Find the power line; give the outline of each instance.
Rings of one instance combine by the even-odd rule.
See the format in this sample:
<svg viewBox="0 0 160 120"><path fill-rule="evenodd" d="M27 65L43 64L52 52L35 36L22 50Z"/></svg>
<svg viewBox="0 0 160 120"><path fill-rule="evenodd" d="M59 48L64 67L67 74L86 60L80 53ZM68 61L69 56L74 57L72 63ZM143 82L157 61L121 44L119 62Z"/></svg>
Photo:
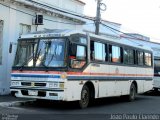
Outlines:
<svg viewBox="0 0 160 120"><path fill-rule="evenodd" d="M122 33L133 38L130 39L140 39L132 35L128 34L125 33L121 31L111 27L103 23L101 23L101 24L113 32L113 30L118 32L121 33ZM126 39L139 45L139 43L132 40L128 39L124 37L124 39ZM115 33L119 35L118 33L114 32Z"/></svg>
<svg viewBox="0 0 160 120"><path fill-rule="evenodd" d="M39 3L32 0L25 0L31 2L38 4L42 6L48 7L55 10L65 13L73 15L79 17L84 18L89 20L94 21L93 18L88 17L86 16L76 15L76 14L65 11L50 7L50 6ZM102 25L108 28L110 28L110 29L113 33L113 30L118 32L121 33L125 34L126 35L132 37L130 38L140 39L132 35L124 33L124 32L118 30L107 25L103 23L101 23ZM73 25L81 25L83 24L72 23L59 21L55 21L50 19L44 18L44 20L45 20L56 23L68 24ZM14 10L25 14L29 15L33 17L35 17L35 16L31 14L18 9L5 5L1 3L0 2L1 5ZM85 25L91 24L95 24L93 23L88 23L86 24Z"/></svg>
<svg viewBox="0 0 160 120"><path fill-rule="evenodd" d="M76 14L82 14L77 12L76 12L72 10L70 10L60 7L54 5L48 4L50 3L45 2L42 0L38 0L36 1L37 3L41 2L39 3L43 3L42 2L48 6L52 7L56 8L55 7L59 9L64 11L68 11ZM28 0L29 1L31 0ZM37 1L38 1L40 2L38 2ZM26 0L26 1L27 1L27 0Z"/></svg>
<svg viewBox="0 0 160 120"><path fill-rule="evenodd" d="M121 31L111 27L103 23L101 23L102 25L107 27L111 29L120 33L122 33L126 35L127 36L129 36L133 39L140 39L134 36Z"/></svg>
<svg viewBox="0 0 160 120"><path fill-rule="evenodd" d="M94 20L93 19L88 17L84 15L83 16L81 15L76 14L69 12L68 12L64 10L62 10L55 8L52 7L38 2L31 0L25 0L33 3L34 3L41 6L49 8L53 10L59 11L60 12L65 13L78 17L90 20Z"/></svg>

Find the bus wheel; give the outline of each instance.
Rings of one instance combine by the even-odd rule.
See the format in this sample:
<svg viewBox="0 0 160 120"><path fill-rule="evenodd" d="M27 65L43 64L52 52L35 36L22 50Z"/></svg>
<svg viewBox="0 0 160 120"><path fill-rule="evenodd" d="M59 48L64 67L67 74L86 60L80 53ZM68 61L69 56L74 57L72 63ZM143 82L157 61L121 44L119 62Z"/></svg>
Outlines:
<svg viewBox="0 0 160 120"><path fill-rule="evenodd" d="M88 105L90 100L90 96L89 89L86 85L84 85L81 92L81 99L79 100L79 104L80 108L86 108Z"/></svg>
<svg viewBox="0 0 160 120"><path fill-rule="evenodd" d="M135 100L136 94L136 89L135 84L132 83L130 87L130 92L128 96L126 97L128 97L128 101L131 102Z"/></svg>

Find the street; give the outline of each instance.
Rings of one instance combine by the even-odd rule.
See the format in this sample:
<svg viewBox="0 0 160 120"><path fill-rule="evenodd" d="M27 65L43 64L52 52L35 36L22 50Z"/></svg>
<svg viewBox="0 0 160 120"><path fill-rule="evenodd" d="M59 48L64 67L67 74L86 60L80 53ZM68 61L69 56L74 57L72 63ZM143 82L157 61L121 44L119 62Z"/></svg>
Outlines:
<svg viewBox="0 0 160 120"><path fill-rule="evenodd" d="M103 120L108 118L111 119L125 119L120 116L126 114L137 115L148 114L157 115L160 113L160 103L159 105L160 97L160 93L150 92L151 93L141 94L143 95L138 95L136 100L133 102L127 102L122 98L118 97L110 98L99 99L95 101L92 105L85 109L79 109L76 102L63 102L57 103L49 101L45 101L33 102L34 103L19 106L5 107L0 107L0 115L1 113L3 119L7 117L16 118L17 116L20 120L23 119L44 119L55 119L55 120L59 119L63 119L67 120L72 119L93 119L91 120L101 119ZM112 115L119 115L120 118L116 118ZM156 116L158 117L155 119L160 119L160 116Z"/></svg>

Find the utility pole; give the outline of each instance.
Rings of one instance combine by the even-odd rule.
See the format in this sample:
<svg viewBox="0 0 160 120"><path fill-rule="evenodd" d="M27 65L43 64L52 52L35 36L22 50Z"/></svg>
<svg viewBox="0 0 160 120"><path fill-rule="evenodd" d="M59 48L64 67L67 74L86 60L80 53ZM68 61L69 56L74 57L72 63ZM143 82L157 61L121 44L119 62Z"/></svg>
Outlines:
<svg viewBox="0 0 160 120"><path fill-rule="evenodd" d="M102 4L102 0L97 0L97 9L95 23L95 34L98 35L99 33L99 28L101 20L101 10L104 11L106 10L106 6L103 2ZM101 8L101 6L104 6L104 9Z"/></svg>
<svg viewBox="0 0 160 120"><path fill-rule="evenodd" d="M102 0L97 0L97 9L95 23L95 34L98 35L99 33L99 28L101 16L100 11L100 4Z"/></svg>

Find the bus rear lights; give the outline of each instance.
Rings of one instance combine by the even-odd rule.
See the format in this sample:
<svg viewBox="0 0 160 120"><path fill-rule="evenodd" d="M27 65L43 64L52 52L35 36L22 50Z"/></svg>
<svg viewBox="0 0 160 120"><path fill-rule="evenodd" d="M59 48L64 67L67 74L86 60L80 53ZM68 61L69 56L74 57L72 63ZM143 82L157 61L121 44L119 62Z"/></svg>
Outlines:
<svg viewBox="0 0 160 120"><path fill-rule="evenodd" d="M58 93L49 93L49 96L58 96Z"/></svg>

